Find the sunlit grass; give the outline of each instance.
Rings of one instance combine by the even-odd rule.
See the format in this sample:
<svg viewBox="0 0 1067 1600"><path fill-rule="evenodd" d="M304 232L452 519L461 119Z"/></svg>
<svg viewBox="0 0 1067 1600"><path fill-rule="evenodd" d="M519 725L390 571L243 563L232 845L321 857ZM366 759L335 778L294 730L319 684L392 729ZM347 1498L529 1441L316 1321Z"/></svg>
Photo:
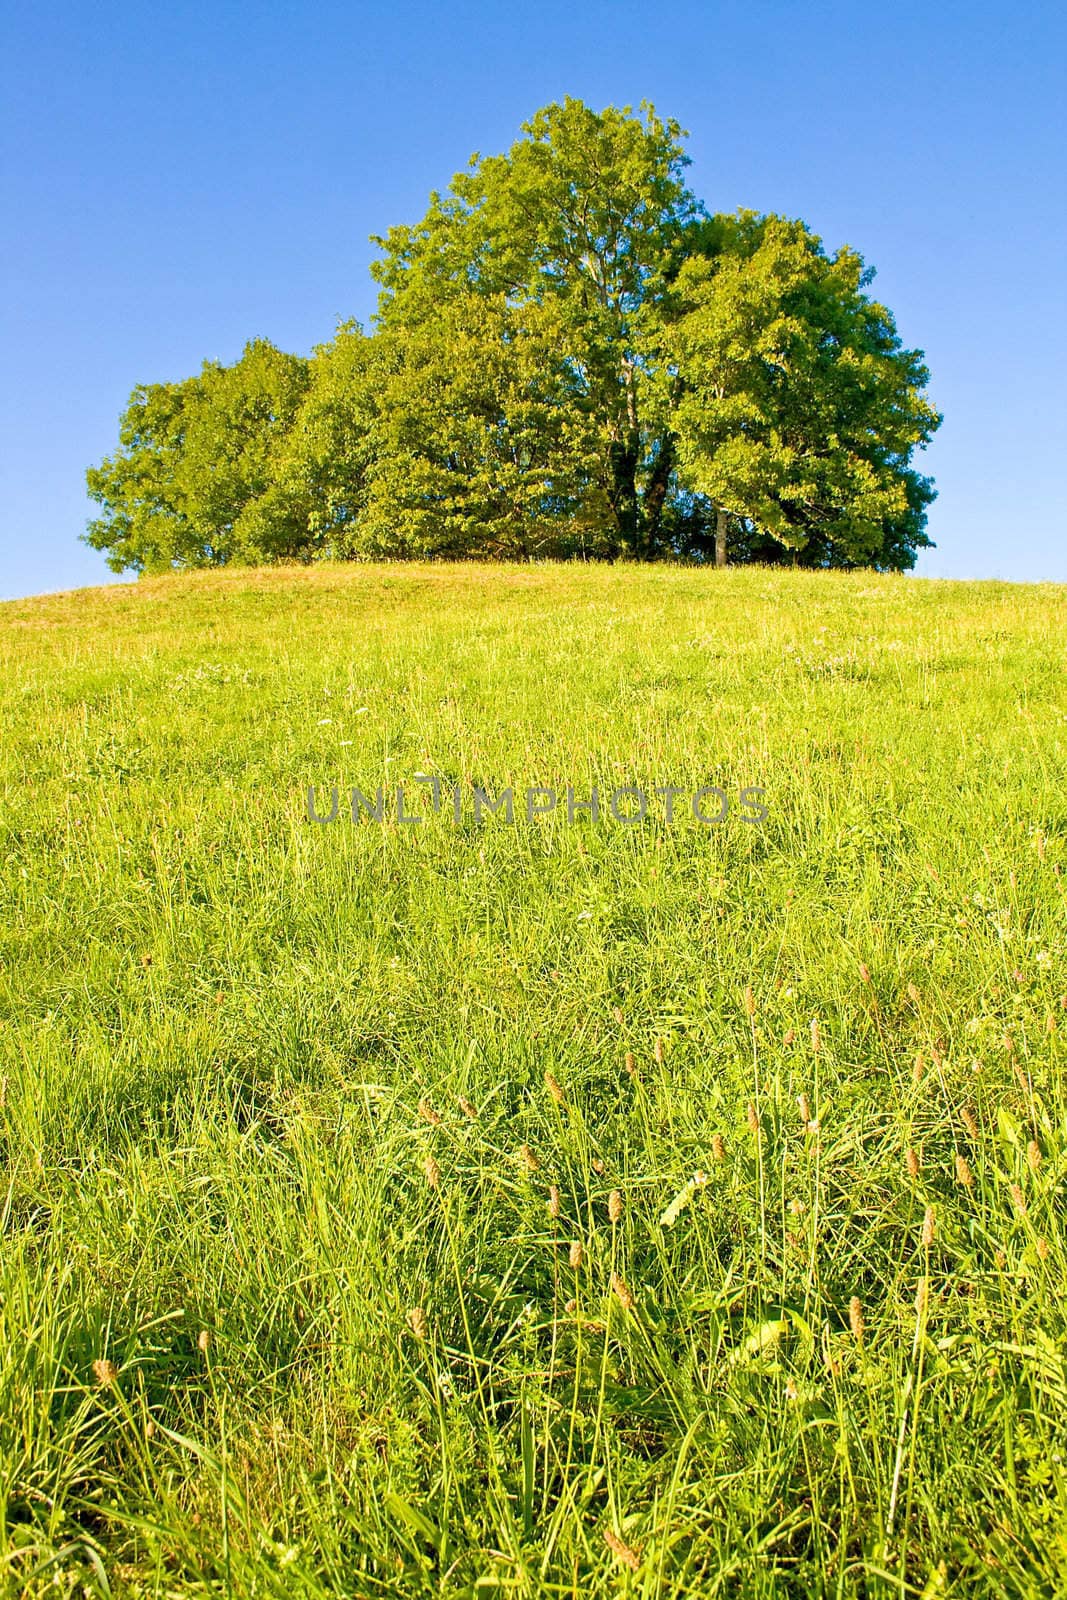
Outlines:
<svg viewBox="0 0 1067 1600"><path fill-rule="evenodd" d="M746 570L381 567L196 575L0 606L3 725L0 1116L6 1162L0 1271L0 1579L12 1594L460 1595L1040 1595L1067 1589L1067 1308L1064 904L1067 589ZM767 821L666 825L659 802L640 828L580 816L473 822L470 789L572 784L578 797L627 785L764 787ZM305 791L402 782L421 824L307 821ZM419 772L461 787L463 813L433 812Z"/></svg>

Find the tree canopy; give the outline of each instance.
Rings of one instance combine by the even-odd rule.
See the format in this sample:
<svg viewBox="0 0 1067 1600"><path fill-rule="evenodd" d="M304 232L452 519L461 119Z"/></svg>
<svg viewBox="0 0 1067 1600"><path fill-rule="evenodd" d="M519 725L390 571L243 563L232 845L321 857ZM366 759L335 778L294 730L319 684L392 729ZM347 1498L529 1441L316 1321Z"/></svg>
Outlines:
<svg viewBox="0 0 1067 1600"><path fill-rule="evenodd" d="M924 393L928 375L921 352L903 348L891 312L867 294L874 272L848 247L831 254L801 221L749 212L711 216L686 185L682 129L647 106L597 112L573 98L538 112L506 155L473 158L417 222L376 237L379 304L372 332L348 321L306 361L256 339L230 367L207 361L198 377L136 388L121 420L118 450L87 474L90 493L103 509L85 535L116 570L327 557L710 557L905 570L923 546L932 486L911 464L941 420Z"/></svg>

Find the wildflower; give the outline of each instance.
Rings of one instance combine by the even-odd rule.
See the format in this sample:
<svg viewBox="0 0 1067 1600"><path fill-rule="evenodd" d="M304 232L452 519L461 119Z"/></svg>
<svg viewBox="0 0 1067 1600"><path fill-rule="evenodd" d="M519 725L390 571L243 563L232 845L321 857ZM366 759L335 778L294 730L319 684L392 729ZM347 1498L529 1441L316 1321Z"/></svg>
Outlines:
<svg viewBox="0 0 1067 1600"><path fill-rule="evenodd" d="M807 1208L805 1202L797 1198L792 1198L789 1203L789 1210L795 1217L804 1214Z"/></svg>
<svg viewBox="0 0 1067 1600"><path fill-rule="evenodd" d="M550 1072L546 1072L544 1080L548 1091L557 1104L562 1105L565 1099L564 1092L562 1087L554 1075Z"/></svg>
<svg viewBox="0 0 1067 1600"><path fill-rule="evenodd" d="M608 1213L610 1221L614 1225L621 1221L624 1209L623 1197L619 1189L613 1189L610 1194L608 1200Z"/></svg>
<svg viewBox="0 0 1067 1600"><path fill-rule="evenodd" d="M102 1386L110 1386L116 1383L120 1372L117 1367L111 1360L104 1358L96 1358L92 1364L92 1370L97 1381Z"/></svg>
<svg viewBox="0 0 1067 1600"><path fill-rule="evenodd" d="M605 1542L612 1553L620 1562L634 1572L638 1571L640 1567L640 1554L628 1545L610 1528L605 1527L603 1534Z"/></svg>
<svg viewBox="0 0 1067 1600"><path fill-rule="evenodd" d="M428 1325L425 1310L421 1307L414 1307L407 1312L407 1321L413 1335L417 1340L426 1340L428 1333Z"/></svg>
<svg viewBox="0 0 1067 1600"><path fill-rule="evenodd" d="M906 1154L906 1164L909 1177L913 1180L918 1178L921 1163L918 1154L914 1148L909 1148Z"/></svg>
<svg viewBox="0 0 1067 1600"><path fill-rule="evenodd" d="M538 1170L541 1164L539 1159L528 1143L524 1143L520 1148L520 1157L523 1164L530 1173L534 1172Z"/></svg>
<svg viewBox="0 0 1067 1600"><path fill-rule="evenodd" d="M634 1296L623 1278L618 1273L611 1273L611 1288L623 1309L627 1311L633 1311L635 1307Z"/></svg>
<svg viewBox="0 0 1067 1600"><path fill-rule="evenodd" d="M852 1296L849 1303L849 1325L853 1336L858 1346L863 1347L865 1335L865 1325L862 1304L858 1296Z"/></svg>

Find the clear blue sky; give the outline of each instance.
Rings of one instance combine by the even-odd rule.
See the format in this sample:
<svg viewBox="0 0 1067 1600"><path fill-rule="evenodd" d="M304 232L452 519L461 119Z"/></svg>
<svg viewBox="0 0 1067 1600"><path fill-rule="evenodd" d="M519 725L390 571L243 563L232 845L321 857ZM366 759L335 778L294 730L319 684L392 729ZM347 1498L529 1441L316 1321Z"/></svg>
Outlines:
<svg viewBox="0 0 1067 1600"><path fill-rule="evenodd" d="M231 361L254 335L301 353L330 336L339 317L369 318L374 302L368 234L422 215L430 187L443 187L472 153L504 149L535 108L571 93L598 107L649 100L690 130L691 184L713 211L745 206L803 217L832 245L853 244L878 270L876 291L895 311L904 340L925 349L944 426L924 460L940 486L929 529L938 546L917 568L928 575L1067 579L1067 361L1065 184L1067 31L1060 6L968 4L605 3L601 0L543 0L537 4L256 4L82 5L15 0L3 28L3 363L0 369L0 597L106 581L104 559L77 542L90 510L82 474L115 444L118 415L135 383L185 377L207 357Z"/></svg>

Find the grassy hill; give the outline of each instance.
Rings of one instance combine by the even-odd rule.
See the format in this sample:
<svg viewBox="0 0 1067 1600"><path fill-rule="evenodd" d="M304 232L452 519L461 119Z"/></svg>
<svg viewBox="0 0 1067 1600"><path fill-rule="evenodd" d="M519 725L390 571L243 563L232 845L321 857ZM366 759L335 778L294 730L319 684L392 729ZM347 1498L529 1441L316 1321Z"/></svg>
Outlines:
<svg viewBox="0 0 1067 1600"><path fill-rule="evenodd" d="M1067 1086L1064 1081L1067 589L743 570L383 566L192 575L0 606L3 726L0 1117L6 1167L0 1284L0 1585L25 1595L1039 1595L1067 1590ZM649 794L644 823L615 821L608 797L626 786ZM473 788L514 790L515 816L473 813ZM727 793L723 823L696 821L690 796L712 785ZM383 820L351 820L349 791L382 785ZM557 808L527 820L527 789L555 788ZM745 820L743 787L762 788L765 819ZM338 787L337 821L308 820L307 786L325 814Z"/></svg>

